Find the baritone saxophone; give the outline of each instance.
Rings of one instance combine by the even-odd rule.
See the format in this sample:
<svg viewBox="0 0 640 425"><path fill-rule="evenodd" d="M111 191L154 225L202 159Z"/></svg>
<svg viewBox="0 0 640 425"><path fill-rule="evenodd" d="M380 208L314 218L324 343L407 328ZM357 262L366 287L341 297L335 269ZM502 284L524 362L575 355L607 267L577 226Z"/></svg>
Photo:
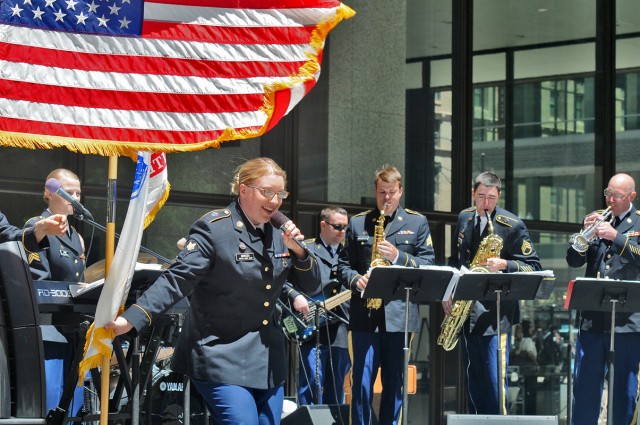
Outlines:
<svg viewBox="0 0 640 425"><path fill-rule="evenodd" d="M453 306L451 314L444 319L441 325L441 331L436 343L441 346L447 351L451 351L457 344L460 332L470 313L475 301L473 300L456 300ZM503 239L499 236L494 234L492 222L488 214L488 210L485 211L489 228L489 234L482 240L474 257L469 267L471 272L480 273L488 273L491 271L486 267L482 265L490 258L499 257L503 246Z"/></svg>

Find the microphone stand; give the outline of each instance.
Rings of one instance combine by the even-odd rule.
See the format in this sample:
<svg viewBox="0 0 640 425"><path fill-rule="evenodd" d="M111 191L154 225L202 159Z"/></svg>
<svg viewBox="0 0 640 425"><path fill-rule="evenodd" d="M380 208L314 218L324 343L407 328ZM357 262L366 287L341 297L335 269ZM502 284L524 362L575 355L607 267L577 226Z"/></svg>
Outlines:
<svg viewBox="0 0 640 425"><path fill-rule="evenodd" d="M81 221L85 222L98 229L106 232L106 227L98 223L92 219L86 217L80 212L74 209L74 216ZM159 260L165 263L169 264L173 261L141 245L140 246L139 250L153 256ZM120 235L117 233L115 233L115 237L119 239Z"/></svg>

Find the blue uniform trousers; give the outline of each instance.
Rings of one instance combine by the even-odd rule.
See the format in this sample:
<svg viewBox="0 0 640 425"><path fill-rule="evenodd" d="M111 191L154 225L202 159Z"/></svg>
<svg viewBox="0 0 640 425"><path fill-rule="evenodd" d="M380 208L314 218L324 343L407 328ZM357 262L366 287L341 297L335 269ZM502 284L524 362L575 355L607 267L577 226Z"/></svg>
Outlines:
<svg viewBox="0 0 640 425"><path fill-rule="evenodd" d="M257 389L233 385L202 381L193 379L192 382L200 394L204 397L214 422L219 425L280 425L284 400L284 389L282 385L268 389Z"/></svg>
<svg viewBox="0 0 640 425"><path fill-rule="evenodd" d="M73 362L75 350L72 344L47 341L43 341L45 360L46 405L46 412L56 409L59 405L62 395L66 378L69 374L73 374L77 380L77 372L70 370ZM68 416L77 416L81 409L84 403L84 386L76 386L74 392L68 411Z"/></svg>
<svg viewBox="0 0 640 425"><path fill-rule="evenodd" d="M470 414L500 414L498 399L498 376L497 347L498 339L497 335L489 336L476 336L463 333L462 339L463 365L467 376L468 388L468 408ZM502 402L506 412L507 376L508 359L510 350L510 334L501 334L502 344L502 359L501 364L503 368L504 389Z"/></svg>
<svg viewBox="0 0 640 425"><path fill-rule="evenodd" d="M585 425L596 424L600 413L603 386L608 367L607 360L607 354L610 348L610 333L580 331L579 337L576 343L576 352L574 376L573 395L572 424ZM608 406L608 414L613 415L613 425L627 425L631 423L636 407L636 395L638 391L638 369L640 361L640 333L615 333L615 354L613 407Z"/></svg>
<svg viewBox="0 0 640 425"><path fill-rule="evenodd" d="M398 425L402 403L402 394L404 363L404 332L351 332L353 354L352 361L352 386L351 425L369 425L373 423L373 407L372 402L374 385L379 367L381 368L381 375L382 391L378 424L383 425Z"/></svg>
<svg viewBox="0 0 640 425"><path fill-rule="evenodd" d="M336 347L329 347L325 345L319 345L319 355L318 380L322 389L319 398L319 404L340 404L344 403L344 384L345 378L351 366L348 349ZM315 344L302 344L300 348L300 358L298 392L298 401L300 405L306 405L315 404L316 380L316 348Z"/></svg>

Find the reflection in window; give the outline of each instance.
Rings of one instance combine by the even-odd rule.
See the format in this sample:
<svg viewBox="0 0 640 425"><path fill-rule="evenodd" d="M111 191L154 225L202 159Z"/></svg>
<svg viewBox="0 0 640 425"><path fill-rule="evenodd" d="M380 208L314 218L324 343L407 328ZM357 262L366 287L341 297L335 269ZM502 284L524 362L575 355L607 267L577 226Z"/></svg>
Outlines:
<svg viewBox="0 0 640 425"><path fill-rule="evenodd" d="M504 139L504 95L502 86L492 86L490 87L480 87L474 89L474 106L473 129L473 141L494 141Z"/></svg>

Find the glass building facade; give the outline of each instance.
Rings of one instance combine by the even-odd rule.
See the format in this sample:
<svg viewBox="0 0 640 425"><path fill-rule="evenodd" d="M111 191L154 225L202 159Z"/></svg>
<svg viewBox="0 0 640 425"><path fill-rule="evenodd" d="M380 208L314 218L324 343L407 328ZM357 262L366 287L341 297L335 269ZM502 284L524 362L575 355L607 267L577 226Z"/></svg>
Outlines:
<svg viewBox="0 0 640 425"><path fill-rule="evenodd" d="M143 244L170 259L177 254L175 242L187 233L192 222L207 211L230 203L229 185L234 167L246 159L262 155L272 157L287 170L290 195L281 208L295 220L308 237L317 235L319 212L326 204L342 205L352 214L374 206L373 173L382 163L394 164L404 172L404 206L423 212L429 219L438 264L446 264L458 211L471 205L471 181L480 171L492 170L504 179L501 205L526 220L544 269L552 269L557 279L550 299L523 302L523 315L543 336L553 324L561 330L563 356L558 363L543 365L525 390L523 373L512 367L511 413L557 415L565 422L570 414L570 348L576 333L571 328L572 313L563 309L563 300L568 280L584 274L583 269L569 269L564 259L570 235L579 231L584 215L605 205L602 192L612 174L622 171L640 179L640 54L640 4L635 0L567 0L563 2L495 0L409 0L405 2L356 0L346 2L358 15L340 25L331 34L326 46L322 75L317 87L273 130L259 139L228 142L219 149L168 155L168 169L173 194L144 236ZM106 209L107 158L74 154L62 149L45 151L0 148L0 178L1 208L13 224L20 225L43 210L42 191L46 175L56 167L68 167L82 176L83 202L98 220ZM443 352L435 343L443 315L440 304L422 305L423 329L413 340L411 362L417 366L417 393L409 398L409 423L441 423L445 412L465 412L464 387L458 352ZM118 229L124 219L135 163L122 157L118 164ZM81 223L75 223L87 241L92 240L89 264L104 257L104 234Z"/></svg>

